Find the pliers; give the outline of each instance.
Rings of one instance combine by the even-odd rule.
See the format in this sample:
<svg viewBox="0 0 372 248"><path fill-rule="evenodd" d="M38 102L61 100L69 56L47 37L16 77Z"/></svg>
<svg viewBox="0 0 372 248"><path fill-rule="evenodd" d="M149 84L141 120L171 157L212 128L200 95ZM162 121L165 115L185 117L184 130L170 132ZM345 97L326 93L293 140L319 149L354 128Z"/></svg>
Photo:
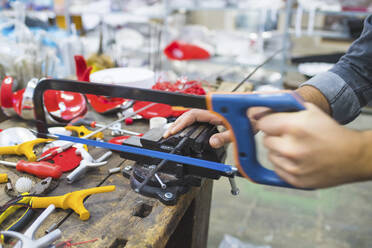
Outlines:
<svg viewBox="0 0 372 248"><path fill-rule="evenodd" d="M26 211L22 215L22 216L4 230L9 231L19 231L29 223L34 215L35 211L30 206L32 197L42 195L46 193L56 186L51 177L47 178L42 180L33 186L30 192L18 195L11 189L6 190L6 193L11 196L13 196L13 199L7 202L0 210L1 214L0 215L0 224L19 209L23 207L27 207ZM1 236L1 241L3 241L3 236Z"/></svg>

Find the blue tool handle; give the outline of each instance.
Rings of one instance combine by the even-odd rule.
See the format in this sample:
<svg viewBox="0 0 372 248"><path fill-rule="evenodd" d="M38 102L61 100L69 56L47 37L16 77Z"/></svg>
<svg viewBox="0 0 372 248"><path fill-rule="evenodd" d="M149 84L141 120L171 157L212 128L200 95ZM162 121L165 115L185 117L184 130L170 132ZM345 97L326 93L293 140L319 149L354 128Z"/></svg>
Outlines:
<svg viewBox="0 0 372 248"><path fill-rule="evenodd" d="M267 107L277 112L284 112L304 110L305 108L300 97L290 92L279 92L277 93L263 93L257 94L247 93L243 94L215 93L210 93L207 98L208 100L208 109L219 114L225 119L225 123L229 129L233 132L235 143L235 157L238 169L243 176L257 183L268 185L293 188L293 186L282 180L274 171L267 169L260 164L256 156L256 149L253 130L250 122L247 116L247 109L251 107Z"/></svg>

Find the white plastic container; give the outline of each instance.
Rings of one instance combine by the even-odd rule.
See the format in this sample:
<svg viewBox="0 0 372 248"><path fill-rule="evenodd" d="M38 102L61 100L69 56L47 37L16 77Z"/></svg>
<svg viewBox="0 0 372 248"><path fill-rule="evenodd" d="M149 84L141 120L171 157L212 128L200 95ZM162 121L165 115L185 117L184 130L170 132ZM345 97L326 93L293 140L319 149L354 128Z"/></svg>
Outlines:
<svg viewBox="0 0 372 248"><path fill-rule="evenodd" d="M143 68L127 67L129 68L113 68L102 70L95 72L90 75L90 81L92 82L110 84L117 85L134 87L141 88L150 88L154 85L155 81L155 76L153 71Z"/></svg>

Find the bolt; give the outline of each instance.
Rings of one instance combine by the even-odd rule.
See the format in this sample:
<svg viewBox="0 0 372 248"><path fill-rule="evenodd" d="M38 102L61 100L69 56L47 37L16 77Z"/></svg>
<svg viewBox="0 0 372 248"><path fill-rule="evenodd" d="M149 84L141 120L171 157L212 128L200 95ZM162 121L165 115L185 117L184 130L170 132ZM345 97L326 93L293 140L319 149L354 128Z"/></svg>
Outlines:
<svg viewBox="0 0 372 248"><path fill-rule="evenodd" d="M162 183L164 182L162 181L157 173L154 174L154 175L156 179L159 183L161 186L161 187L163 190L167 188L166 184Z"/></svg>
<svg viewBox="0 0 372 248"><path fill-rule="evenodd" d="M123 169L126 171L128 171L132 170L132 166L127 166Z"/></svg>
<svg viewBox="0 0 372 248"><path fill-rule="evenodd" d="M237 195L238 195L240 191L239 190L237 186L234 178L228 178L231 186L231 194L236 196Z"/></svg>
<svg viewBox="0 0 372 248"><path fill-rule="evenodd" d="M173 194L171 192L167 192L164 194L165 198L169 199L173 198Z"/></svg>

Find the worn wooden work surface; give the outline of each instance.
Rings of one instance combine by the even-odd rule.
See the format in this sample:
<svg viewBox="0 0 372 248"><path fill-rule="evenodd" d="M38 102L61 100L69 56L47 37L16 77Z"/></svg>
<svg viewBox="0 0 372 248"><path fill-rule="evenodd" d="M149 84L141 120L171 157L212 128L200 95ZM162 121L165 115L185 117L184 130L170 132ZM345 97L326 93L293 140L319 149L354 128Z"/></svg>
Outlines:
<svg viewBox="0 0 372 248"><path fill-rule="evenodd" d="M80 247L164 247L172 234L176 230L177 225L192 201L198 193L201 188L194 188L187 194L182 196L179 200L177 205L168 207L156 200L142 196L136 193L130 188L129 181L119 173L111 176L103 185L116 185L115 192L92 195L84 204L89 211L91 216L89 220L85 221L81 221L76 213L72 214L65 223L60 228L62 235L61 241L72 239L72 242L79 242L97 239L95 242L88 243L77 246ZM66 183L64 179L68 173L64 174L57 189L48 195L59 195L78 190L94 187L107 175L107 169L121 166L134 164L132 161L126 161L115 154L109 160L109 164L98 169L90 170L83 179L70 185ZM41 236L48 227L62 218L67 214L67 210L58 209L50 216L37 234ZM210 196L212 187L212 183L208 181L204 185L207 205L203 207L205 212L206 217L199 213L199 217L208 223ZM30 127L30 125L20 120L12 119L0 123L0 128L4 129L8 127L21 126ZM1 165L0 173L6 172L14 183L20 175L26 175ZM143 123L139 125L127 127L129 129L142 132L146 130L146 125ZM103 149L93 148L91 153L96 157L105 152ZM9 198L5 193L1 193L0 203L5 203ZM10 161L17 161L19 157L9 156L4 157ZM195 230L198 232L204 232L208 230ZM5 185L0 185L2 191ZM201 247L196 245L194 240L194 247ZM174 245L169 247L182 247ZM9 224L7 221L4 225Z"/></svg>

